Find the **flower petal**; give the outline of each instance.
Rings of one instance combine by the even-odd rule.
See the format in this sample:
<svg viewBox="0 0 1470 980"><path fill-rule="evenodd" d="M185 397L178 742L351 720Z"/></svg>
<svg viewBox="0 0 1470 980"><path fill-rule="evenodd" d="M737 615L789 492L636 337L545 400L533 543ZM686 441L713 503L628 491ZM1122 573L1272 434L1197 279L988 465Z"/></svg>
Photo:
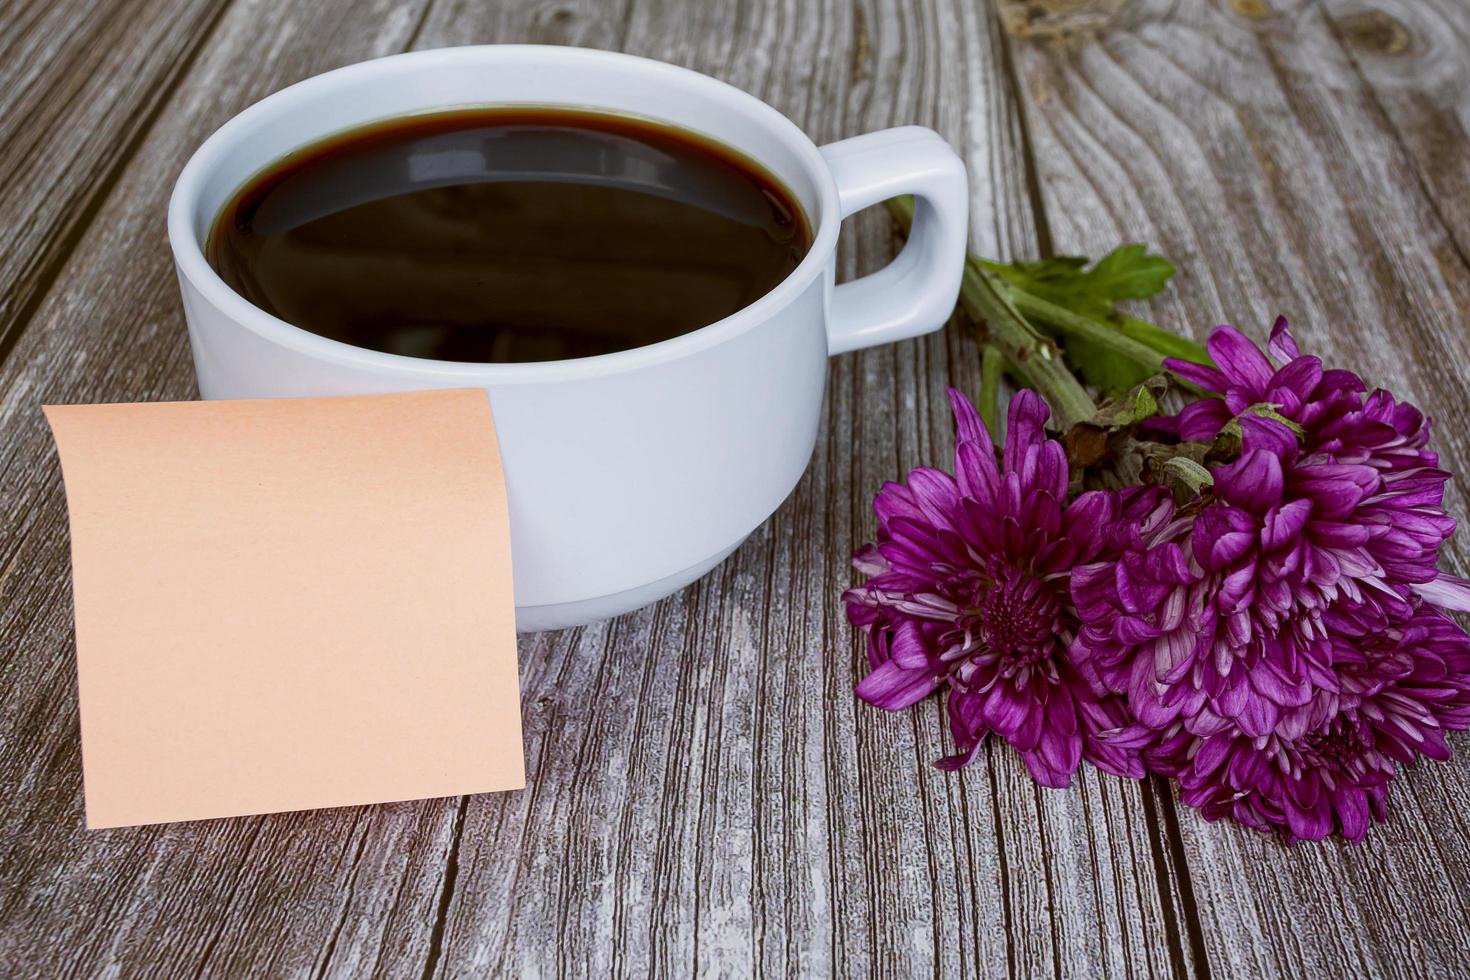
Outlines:
<svg viewBox="0 0 1470 980"><path fill-rule="evenodd" d="M1062 789L1069 787L1071 780L1071 771L1052 765L1047 755L1039 749L1021 753L1022 760L1035 781L1040 785L1050 788Z"/></svg>
<svg viewBox="0 0 1470 980"><path fill-rule="evenodd" d="M1224 425L1230 421L1232 414L1225 402L1218 398L1203 398L1186 406L1178 416L1179 424L1178 435L1182 441L1213 441L1217 436Z"/></svg>
<svg viewBox="0 0 1470 980"><path fill-rule="evenodd" d="M1163 363L1165 368L1177 376L1209 392L1222 393L1229 387L1229 380L1216 368L1174 358L1166 358Z"/></svg>
<svg viewBox="0 0 1470 980"><path fill-rule="evenodd" d="M1255 449L1243 454L1239 460L1215 471L1217 495L1230 503L1255 513L1262 513L1271 505L1280 502L1284 483L1281 461L1275 454L1263 449Z"/></svg>
<svg viewBox="0 0 1470 980"><path fill-rule="evenodd" d="M1228 757L1233 743L1233 738L1224 734L1209 737L1203 741L1193 763L1194 773L1200 777L1206 777L1215 772Z"/></svg>
<svg viewBox="0 0 1470 980"><path fill-rule="evenodd" d="M1470 581L1441 571L1432 581L1415 584L1412 588L1414 592L1426 600L1444 609L1461 612L1470 612Z"/></svg>
<svg viewBox="0 0 1470 980"><path fill-rule="evenodd" d="M1008 680L1001 680L993 686L983 705L982 717L986 725L1000 735L1007 737L1021 728L1031 712L1040 710L1029 698L1016 690Z"/></svg>
<svg viewBox="0 0 1470 980"><path fill-rule="evenodd" d="M1238 420L1242 431L1242 448L1247 451L1259 449L1267 451L1283 459L1288 459L1295 455L1298 447L1298 438L1290 428L1278 420L1247 413Z"/></svg>
<svg viewBox="0 0 1470 980"><path fill-rule="evenodd" d="M941 681L930 669L906 669L891 661L880 666L867 675L855 688L856 694L866 702L890 711L899 711L916 703L931 694L939 687Z"/></svg>
<svg viewBox="0 0 1470 980"><path fill-rule="evenodd" d="M1363 841L1369 826L1369 810L1367 793L1357 786L1345 786L1335 792L1333 801L1341 825L1342 835L1349 840L1356 842Z"/></svg>
<svg viewBox="0 0 1470 980"><path fill-rule="evenodd" d="M961 495L975 499L987 511L993 507L1000 476L992 447L971 441L963 441L958 444L955 451L956 479Z"/></svg>
<svg viewBox="0 0 1470 980"><path fill-rule="evenodd" d="M1254 394L1263 394L1274 372L1271 363L1256 345L1237 329L1229 325L1221 325L1212 331L1207 342L1207 349L1221 372L1235 384L1246 387Z"/></svg>
<svg viewBox="0 0 1470 980"><path fill-rule="evenodd" d="M992 437L983 420L968 398L956 388L946 388L955 420L957 442L973 442L980 446L988 448L994 445Z"/></svg>
<svg viewBox="0 0 1470 980"><path fill-rule="evenodd" d="M1272 327L1268 344L1268 351L1280 363L1284 363L1300 357L1300 352L1289 327L1286 317L1278 316Z"/></svg>
<svg viewBox="0 0 1470 980"><path fill-rule="evenodd" d="M1289 393L1299 404L1305 402L1312 394L1323 377L1323 367L1319 358L1312 356L1304 357L1298 356L1275 373L1268 387L1266 401L1279 404L1286 401Z"/></svg>
<svg viewBox="0 0 1470 980"><path fill-rule="evenodd" d="M1263 519L1260 539L1262 548L1268 551L1274 551L1293 543L1306 525L1311 512L1312 506L1310 500L1293 500L1280 506L1273 506L1267 511Z"/></svg>
<svg viewBox="0 0 1470 980"><path fill-rule="evenodd" d="M1004 467L1007 472L1019 472L1026 454L1031 448L1045 439L1044 425L1050 414L1050 410L1040 395L1030 389L1022 389L1010 400L1004 450Z"/></svg>

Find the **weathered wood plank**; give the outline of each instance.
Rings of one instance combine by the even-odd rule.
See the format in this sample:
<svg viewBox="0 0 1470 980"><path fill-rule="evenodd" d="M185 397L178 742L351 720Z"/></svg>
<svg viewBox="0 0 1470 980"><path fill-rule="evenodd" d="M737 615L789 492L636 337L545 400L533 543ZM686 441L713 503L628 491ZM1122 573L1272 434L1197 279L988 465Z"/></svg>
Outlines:
<svg viewBox="0 0 1470 980"><path fill-rule="evenodd" d="M1190 955L1168 938L1174 923L1171 864L1152 845L1139 786L1088 775L1075 793L1038 793L1012 754L1001 749L960 777L941 774L928 764L947 749L936 707L894 716L860 705L851 693L859 658L837 597L853 580L845 556L873 530L868 501L880 482L922 462L942 461L952 445L943 387L979 383L974 341L957 328L942 335L834 361L826 423L812 468L790 502L724 566L690 592L618 622L527 641L522 654L531 789L519 796L470 798L439 961L443 973L685 974L757 969L768 975L993 975L1001 973L1167 974ZM934 125L965 149L976 174L976 239L991 253L1035 251L1022 159L997 35L984 9L971 3L788 3L730 6L636 2L630 7L570 4L543 18L564 42L609 45L713 73L774 103L821 141L908 121ZM420 36L422 45L519 38L502 5L436 5ZM852 221L842 255L843 275L872 270L891 256L894 244L885 218L875 213Z"/></svg>
<svg viewBox="0 0 1470 980"><path fill-rule="evenodd" d="M1420 38L1440 51L1418 78L1409 64L1394 91L1424 112L1416 120L1390 109L1384 81L1362 68L1363 56L1315 4L1278 0L1256 3L1184 4L1135 0L1104 37L1016 47L1046 217L1058 251L1096 252L1124 239L1150 242L1182 265L1175 290L1152 308L1159 321L1203 333L1220 320L1262 330L1278 311L1292 317L1301 344L1412 399L1436 417L1438 445L1449 468L1462 471L1470 461L1470 386L1464 373L1470 347L1462 312L1470 298L1470 273L1457 246L1463 201L1451 202L1468 149L1463 126L1428 129L1464 103L1443 100L1436 70L1464 73L1467 63L1465 34ZM1463 971L1470 934L1466 813L1470 811L1470 741L1457 737L1461 755L1450 765L1420 767L1405 776L1395 793L1392 819L1362 847L1306 845L1291 848L1233 826L1207 825L1190 810L1178 814L1178 841L1188 859L1206 958L1214 972L1245 975L1447 975ZM1451 513L1465 514L1464 490L1451 489ZM1461 542L1450 560L1463 571L1468 551Z"/></svg>
<svg viewBox="0 0 1470 980"><path fill-rule="evenodd" d="M168 189L185 158L211 130L249 103L291 81L344 63L396 50L408 43L422 5L383 1L357 5L240 1L234 5L76 244L69 260L0 371L0 408L6 451L0 455L0 691L0 777L8 788L0 820L0 964L12 975L276 975L322 973L359 976L377 966L394 975L418 974L426 958L457 807L454 800L92 833L83 832L64 506L39 404L195 396L163 221ZM72 143L91 134L68 131ZM72 4L73 16L90 5Z"/></svg>
<svg viewBox="0 0 1470 980"><path fill-rule="evenodd" d="M248 100L304 74L397 47L492 39L611 43L713 72L772 100L823 140L898 122L930 122L965 145L978 174L976 235L988 252L1034 250L1015 127L993 24L968 3L803 6L789 0L757 7L445 5L419 26L413 8L272 10L241 2L109 198L0 376L7 453L0 465L0 499L12 524L1 543L5 690L0 767L21 790L6 813L0 953L21 966L229 972L472 972L476 969L697 973L757 964L772 972L936 970L950 975L1063 969L1108 974L1169 972L1180 929L1168 857L1153 845L1139 787L1087 776L1076 794L1037 793L1004 750L958 778L927 766L944 745L936 710L892 717L854 702L857 654L836 598L851 579L844 557L872 528L866 500L881 480L948 451L942 384L976 384L974 344L958 331L836 362L827 432L810 475L788 506L721 571L685 595L615 623L527 641L523 649L532 789L520 794L83 835L80 824L63 509L38 402L189 397L191 375L159 217L171 175L206 131ZM846 274L877 267L894 247L881 218L861 217L842 256Z"/></svg>
<svg viewBox="0 0 1470 980"><path fill-rule="evenodd" d="M120 967L141 973L508 973L873 972L1158 974L1203 968L1264 974L1306 968L1394 971L1411 962L1445 966L1466 873L1461 849L1431 847L1430 834L1464 840L1464 768L1416 773L1397 821L1366 849L1298 848L1284 856L1266 842L1173 813L1152 787L1089 776L1071 794L1036 792L1004 749L958 777L927 767L944 743L936 710L886 716L852 699L858 657L835 597L852 579L844 556L872 530L866 500L881 480L948 452L943 384L976 385L975 346L960 331L835 361L824 437L808 477L776 518L709 579L677 598L614 623L527 640L522 649L530 790L515 794L84 835L81 831L63 507L37 402L191 396L192 380L159 217L173 172L207 131L254 96L331 65L413 44L532 40L617 46L707 70L769 99L823 140L898 122L929 122L965 146L976 177L976 243L988 253L1032 253L1048 231L1067 249L1108 245L1124 232L1161 244L1192 270L1160 317L1281 303L1311 314L1310 343L1369 350L1396 382L1453 423L1465 391L1443 384L1461 348L1441 345L1465 288L1443 220L1413 188L1374 185L1414 154L1387 147L1351 71L1272 81L1271 69L1331 35L1259 40L1256 25L1149 22L1150 6L1096 51L1019 49L1049 223L1034 226L1001 43L990 20L969 3L520 5L442 4L418 25L419 7L271 9L241 0L113 191L0 375L0 510L8 524L0 543L0 772L18 791L0 817L0 961L36 972ZM842 261L847 275L877 267L893 250L881 218L853 221ZM1396 289L1424 303L1384 322L1405 323L1413 348L1392 352L1342 314L1391 312ZM1205 26L1226 40L1198 64L1141 61L1140 42L1177 50ZM1117 99L1113 60L1167 113ZM1271 183L1272 140L1289 135L1281 161L1317 167ZM1344 135L1376 134L1372 160L1353 160ZM1237 171L1228 138L1257 151L1255 172ZM1362 245L1375 281L1339 286L1338 272L1363 268ZM1235 115L1208 88L1255 99ZM1377 193L1370 221L1354 214L1361 195ZM1423 820L1421 835L1393 836L1405 821ZM1426 917L1409 929L1394 900ZM1325 210L1328 228L1298 228Z"/></svg>
<svg viewBox="0 0 1470 980"><path fill-rule="evenodd" d="M1396 134L1413 166L1412 175L1421 185L1462 256L1470 255L1470 160L1464 152L1470 120L1470 6L1458 0L1324 0L1323 9L1332 38L1365 84L1373 99L1367 111L1377 110L1387 127Z"/></svg>
<svg viewBox="0 0 1470 980"><path fill-rule="evenodd" d="M13 341L13 333L48 287L77 236L95 215L97 207L228 0L129 0L108 4L60 4L39 0L18 0L0 6L0 121L0 228L5 229L6 247L0 251L0 357Z"/></svg>

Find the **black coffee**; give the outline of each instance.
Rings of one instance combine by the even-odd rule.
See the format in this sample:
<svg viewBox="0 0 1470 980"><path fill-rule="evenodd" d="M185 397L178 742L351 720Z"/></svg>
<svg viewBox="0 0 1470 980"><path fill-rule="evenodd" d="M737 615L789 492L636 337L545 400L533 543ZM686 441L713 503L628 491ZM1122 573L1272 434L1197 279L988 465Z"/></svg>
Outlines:
<svg viewBox="0 0 1470 980"><path fill-rule="evenodd" d="M478 108L403 117L341 134L293 153L250 180L220 212L208 241L209 262L248 301L294 325L355 346L418 357L477 362L535 361L581 357L638 347L686 333L727 316L767 293L794 269L811 245L810 226L789 192L754 162L705 138L647 121L585 111L537 108Z"/></svg>

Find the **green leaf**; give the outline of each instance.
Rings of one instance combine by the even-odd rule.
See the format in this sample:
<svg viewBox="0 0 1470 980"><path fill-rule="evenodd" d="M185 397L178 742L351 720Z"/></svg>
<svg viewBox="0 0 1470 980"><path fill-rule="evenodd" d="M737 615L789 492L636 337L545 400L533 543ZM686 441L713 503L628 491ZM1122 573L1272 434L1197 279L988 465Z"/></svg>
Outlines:
<svg viewBox="0 0 1470 980"><path fill-rule="evenodd" d="M1082 337L1074 336L1066 339L1067 360L1080 375L1089 383L1110 392L1125 391L1149 377L1154 370L1152 366L1140 364L1095 342Z"/></svg>
<svg viewBox="0 0 1470 980"><path fill-rule="evenodd" d="M1114 308L1119 301L1151 298L1165 288L1175 269L1164 257L1150 254L1142 244L1120 245L1089 268L1086 257L1060 256L1038 261L1026 261L1004 264L985 261L981 265L1015 290L1047 302L1133 339L1156 351L1198 359L1185 340L1175 343L1167 332L1130 318L1127 324ZM1125 391L1154 374L1156 365L1130 357L1095 340L1069 333L1067 338L1068 360L1090 383L1110 391ZM1175 349L1160 351L1162 337Z"/></svg>
<svg viewBox="0 0 1470 980"><path fill-rule="evenodd" d="M1006 264L982 261L983 267L1014 288L1082 315L1092 317L1106 316L1112 312L1110 304L1100 304L1090 295L1086 285L1085 258L1070 256L1061 256L1038 261L1023 261Z"/></svg>
<svg viewBox="0 0 1470 980"><path fill-rule="evenodd" d="M1168 389L1169 381L1166 375L1160 374L1152 376L1128 391L1125 395L1104 404L1089 422L1096 427L1112 431L1127 428L1159 413L1159 401Z"/></svg>
<svg viewBox="0 0 1470 980"><path fill-rule="evenodd" d="M1175 269L1165 258L1151 254L1142 244L1127 244L1113 250L1088 269L1089 259L1078 256L1058 256L1041 260L1001 263L970 255L966 264L962 303L973 319L986 320L992 318L980 306L996 307L984 294L999 293L1001 313L1016 314L1025 327L1042 329L1065 344L1065 367L1106 392L1124 392L1160 371L1164 357L1171 356L1203 364L1211 363L1203 346L1114 309L1118 301L1150 298L1165 288ZM911 198L899 198L884 202L903 230L909 230L914 215ZM1008 349L1011 366L1025 375L1027 364ZM1073 398L1074 408L1080 411L1082 399ZM1001 317L1003 325L1010 325L1008 316Z"/></svg>
<svg viewBox="0 0 1470 980"><path fill-rule="evenodd" d="M1182 456L1176 456L1165 461L1162 468L1168 482L1174 490L1177 497L1182 496L1186 498L1197 495L1203 490L1213 486L1213 475L1201 464Z"/></svg>
<svg viewBox="0 0 1470 980"><path fill-rule="evenodd" d="M1127 315L1121 315L1112 320L1122 334L1148 346L1162 355L1189 361L1197 364L1212 365L1212 361L1205 346L1194 340L1172 333L1146 321Z"/></svg>
<svg viewBox="0 0 1470 980"><path fill-rule="evenodd" d="M1127 299L1149 299L1163 290L1175 271L1173 265L1161 256L1148 254L1146 246L1139 244L1126 244L1115 249L1100 260L1084 277L1089 280L1090 291L1099 298L1112 302Z"/></svg>
<svg viewBox="0 0 1470 980"><path fill-rule="evenodd" d="M1168 487L1173 493L1176 503L1182 506L1209 490L1213 485L1213 477L1210 471L1214 448L1210 443L1182 442L1177 444L1146 443L1142 447L1145 481Z"/></svg>
<svg viewBox="0 0 1470 980"><path fill-rule="evenodd" d="M1088 261L1084 256L1058 256L1046 259L1030 261L1019 261L1008 264L984 262L990 270L1015 285L1037 291L1043 291L1054 284L1063 286L1083 273Z"/></svg>
<svg viewBox="0 0 1470 980"><path fill-rule="evenodd" d="M1038 261L1026 261L1007 264L984 262L985 267L1011 285L1083 315L1098 317L1112 316L1115 303L1125 300L1148 299L1163 291L1174 272L1174 267L1164 257L1149 254L1143 244L1127 244L1114 249L1088 269L1086 257L1060 256Z"/></svg>
<svg viewBox="0 0 1470 980"><path fill-rule="evenodd" d="M1134 387L1125 394L1108 400L1088 419L1078 423L1065 433L1063 441L1072 470L1082 475L1084 481L1102 474L1082 472L1101 463L1107 463L1112 469L1111 475L1121 486L1137 482L1137 462L1131 449L1138 444L1132 429L1138 422L1158 414L1160 400L1171 385L1167 375L1155 374Z"/></svg>

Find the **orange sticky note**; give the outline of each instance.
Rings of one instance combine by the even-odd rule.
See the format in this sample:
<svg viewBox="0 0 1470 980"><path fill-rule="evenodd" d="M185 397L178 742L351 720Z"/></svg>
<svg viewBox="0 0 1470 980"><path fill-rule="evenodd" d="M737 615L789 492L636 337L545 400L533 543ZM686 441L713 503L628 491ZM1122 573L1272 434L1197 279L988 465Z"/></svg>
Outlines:
<svg viewBox="0 0 1470 980"><path fill-rule="evenodd" d="M359 397L46 407L60 453L71 525L84 780L88 827L97 828L475 793L524 786L508 520L503 479L487 395L476 389Z"/></svg>

